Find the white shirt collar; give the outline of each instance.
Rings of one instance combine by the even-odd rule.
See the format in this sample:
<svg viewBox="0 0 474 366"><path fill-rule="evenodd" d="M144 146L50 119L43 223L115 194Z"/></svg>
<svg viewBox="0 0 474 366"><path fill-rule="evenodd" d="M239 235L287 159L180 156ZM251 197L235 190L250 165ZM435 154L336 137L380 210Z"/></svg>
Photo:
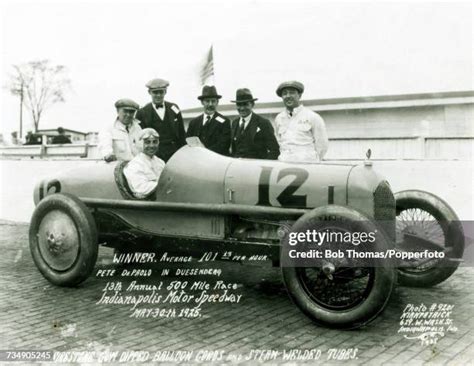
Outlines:
<svg viewBox="0 0 474 366"><path fill-rule="evenodd" d="M207 116L210 116L209 121L214 117L215 113L215 112L211 115L209 115L205 113L203 115L203 124L205 124L207 119Z"/></svg>
<svg viewBox="0 0 474 366"><path fill-rule="evenodd" d="M142 155L142 158L149 161L153 160L153 157L149 157L148 155L143 152L140 152L140 155Z"/></svg>
<svg viewBox="0 0 474 366"><path fill-rule="evenodd" d="M300 112L303 108L303 104L300 104L298 107L294 108L292 112L292 116L294 116ZM290 113L288 109L286 109L287 116L291 118Z"/></svg>
<svg viewBox="0 0 474 366"><path fill-rule="evenodd" d="M166 110L165 102L163 102L163 108L156 108L155 104L153 102L151 103L154 109L158 116L162 119L164 119L165 114Z"/></svg>
<svg viewBox="0 0 474 366"><path fill-rule="evenodd" d="M245 127L247 127L247 126L250 121L252 117L252 114L254 113L250 113L247 117L243 118L241 116L240 122L241 124L242 120L243 120L245 124Z"/></svg>
<svg viewBox="0 0 474 366"><path fill-rule="evenodd" d="M159 109L165 109L165 104L163 101L162 105L163 107L158 109L155 104L156 103L151 102L153 103L151 103L153 107L157 112Z"/></svg>
<svg viewBox="0 0 474 366"><path fill-rule="evenodd" d="M127 132L126 125L124 124L117 118L115 123L115 127L126 132ZM132 128L135 120L134 120L128 125L129 128L129 132Z"/></svg>

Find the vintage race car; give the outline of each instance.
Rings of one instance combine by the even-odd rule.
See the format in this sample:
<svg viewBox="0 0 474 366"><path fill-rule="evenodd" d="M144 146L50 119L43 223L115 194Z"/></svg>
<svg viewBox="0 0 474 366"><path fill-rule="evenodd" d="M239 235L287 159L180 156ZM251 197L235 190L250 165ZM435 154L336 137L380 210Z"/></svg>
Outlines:
<svg viewBox="0 0 474 366"><path fill-rule="evenodd" d="M59 173L38 183L34 192L35 209L30 226L30 249L35 263L42 275L53 284L72 287L84 281L93 271L97 259L98 242L122 252L163 250L191 255L210 253L237 252L246 256L256 255L265 256L276 265L281 265L284 282L291 298L300 309L318 324L340 328L357 328L373 320L385 307L398 277L401 283L414 286L430 286L445 280L454 272L463 252L464 245L462 229L453 210L442 200L426 192L407 191L394 195L387 181L375 172L370 161L362 165L325 163L313 164L294 164L268 160L236 159L219 155L200 147L184 146L167 162L154 195L145 200L134 199L123 175L124 162L96 163L92 166ZM326 258L308 266L282 265L281 254L288 246L288 238L294 233L313 227L321 231L347 231L347 222L362 232L378 232L375 247L380 251L396 248L400 251L431 249L446 254L444 259L414 261L403 263L386 260L375 266L352 264ZM433 230L427 230L417 219L422 215L434 222L436 237L431 237Z"/></svg>

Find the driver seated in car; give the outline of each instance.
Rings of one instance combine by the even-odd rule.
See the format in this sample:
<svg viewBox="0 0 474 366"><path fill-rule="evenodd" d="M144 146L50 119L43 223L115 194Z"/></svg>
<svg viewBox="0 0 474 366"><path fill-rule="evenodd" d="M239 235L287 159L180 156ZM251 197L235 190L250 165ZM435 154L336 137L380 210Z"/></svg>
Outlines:
<svg viewBox="0 0 474 366"><path fill-rule="evenodd" d="M123 171L133 195L137 198L142 199L148 196L156 190L161 173L165 166L165 162L154 155L158 152L159 142L159 134L153 128L146 128L142 130L139 139L139 144L142 143L142 151L127 164Z"/></svg>

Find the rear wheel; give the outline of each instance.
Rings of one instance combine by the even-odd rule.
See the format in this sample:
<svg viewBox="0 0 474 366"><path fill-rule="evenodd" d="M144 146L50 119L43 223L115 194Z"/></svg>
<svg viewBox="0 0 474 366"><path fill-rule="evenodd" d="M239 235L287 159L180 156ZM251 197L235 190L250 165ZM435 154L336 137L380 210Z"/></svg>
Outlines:
<svg viewBox="0 0 474 366"><path fill-rule="evenodd" d="M286 286L290 297L301 310L316 323L326 326L345 329L359 328L373 320L383 311L389 299L396 280L396 272L389 261L380 262L376 265L370 265L370 261L365 260L361 261L347 258L331 259L325 258L314 262L315 266L289 266L287 258L283 258L283 252L289 245L287 238L291 232L305 232L309 229L319 232L345 233L350 232L376 232L376 242L369 244L374 247L370 248L360 245L353 248L359 251L384 251L389 249L390 242L382 230L357 211L344 207L332 205L316 209L302 216L295 224L284 240L281 260L283 277ZM337 251L337 245L331 248L332 252ZM329 248L326 244L319 248Z"/></svg>
<svg viewBox="0 0 474 366"><path fill-rule="evenodd" d="M412 190L395 193L397 215L396 224L396 246L400 251L421 252L426 250L433 251L445 251L445 259L432 259L421 264L412 266L408 262L399 268L399 279L401 285L416 287L429 287L441 283L452 275L457 268L464 251L464 234L460 221L451 207L445 202L434 195L423 191Z"/></svg>
<svg viewBox="0 0 474 366"><path fill-rule="evenodd" d="M74 286L84 281L92 272L97 259L98 251L97 232L94 220L88 208L76 197L66 194L55 194L45 197L37 206L32 217L29 232L30 250L34 261L38 269L47 280L56 285L63 286Z"/></svg>

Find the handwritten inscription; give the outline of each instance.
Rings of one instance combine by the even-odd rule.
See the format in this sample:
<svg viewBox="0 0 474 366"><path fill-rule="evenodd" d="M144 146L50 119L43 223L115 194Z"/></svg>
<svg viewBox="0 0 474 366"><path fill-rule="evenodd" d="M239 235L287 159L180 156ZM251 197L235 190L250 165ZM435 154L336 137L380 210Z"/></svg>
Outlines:
<svg viewBox="0 0 474 366"><path fill-rule="evenodd" d="M405 308L400 318L400 327L397 333L404 334L405 339L419 339L422 345L432 345L436 344L439 338L444 337L447 332L455 332L459 329L453 324L451 317L454 306L449 304L435 303L428 306L422 303L416 306L412 304L408 304Z"/></svg>
<svg viewBox="0 0 474 366"><path fill-rule="evenodd" d="M247 261L251 262L254 261L265 261L269 260L268 255L251 255L247 256L231 251L226 251L222 253L216 252L205 252L200 258L197 262L210 262L219 260L230 261L238 261L236 262Z"/></svg>
<svg viewBox="0 0 474 366"><path fill-rule="evenodd" d="M160 262L175 263L189 263L193 261L193 256L175 256L171 255L167 252L165 252L159 256L152 252L151 253L145 252L134 252L132 253L126 253L114 254L113 259L113 264L133 264L156 263ZM269 260L268 255L251 255L247 256L231 251L224 251L223 253L215 252L204 252L197 261L198 263L222 260L241 261L265 261Z"/></svg>
<svg viewBox="0 0 474 366"><path fill-rule="evenodd" d="M218 279L222 275L222 269L211 267L205 264L223 259L238 260L266 260L265 256L250 259L232 252L206 252L197 259L190 256L175 256L165 252L159 254L151 252L115 253L112 262L118 264L127 265L123 267L97 269L96 277L111 279L103 285L101 296L95 303L102 306L121 305L128 309L130 318L168 318L172 317L189 318L198 318L203 316L203 308L208 305L217 304L233 304L242 302L241 285L237 283ZM154 263L170 263L171 267L178 265L178 268L161 268L157 270ZM199 264L195 267L183 267L194 261ZM203 276L202 280L197 276ZM208 278L213 277L217 279Z"/></svg>
<svg viewBox="0 0 474 366"><path fill-rule="evenodd" d="M228 362L264 362L277 361L292 362L299 361L332 360L343 361L348 360L357 359L358 348L332 348L326 351L319 349L290 349L286 350L272 349L252 349L244 353L234 352L230 353L224 350L219 349L185 350L161 350L156 352L140 351L124 351L90 352L86 351L76 352L54 352L52 358L54 362L73 363L83 363L106 362L122 363L141 362L193 363Z"/></svg>
<svg viewBox="0 0 474 366"><path fill-rule="evenodd" d="M235 283L229 283L219 280L212 283L205 281L194 281L189 283L186 281L173 281L165 287L162 280L155 284L140 284L134 281L125 288L121 281L108 282L103 289L102 297L97 302L97 304L116 304L131 305L130 310L133 311L130 317L142 317L149 312L135 311L139 305L146 304L188 304L199 310L203 304L210 303L239 303L243 295L232 292L240 287ZM148 292L145 294L135 294L134 291L143 291ZM157 313L161 313L162 308ZM156 310L152 314L157 314Z"/></svg>

